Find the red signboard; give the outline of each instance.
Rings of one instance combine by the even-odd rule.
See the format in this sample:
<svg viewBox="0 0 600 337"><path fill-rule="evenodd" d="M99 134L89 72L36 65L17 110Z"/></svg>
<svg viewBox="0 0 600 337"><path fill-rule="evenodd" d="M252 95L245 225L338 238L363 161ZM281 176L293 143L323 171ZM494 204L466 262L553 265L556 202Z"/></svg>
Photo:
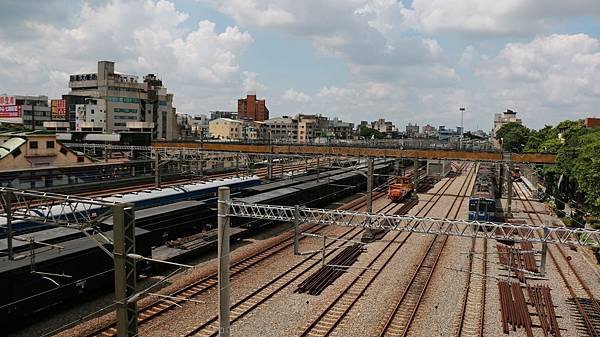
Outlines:
<svg viewBox="0 0 600 337"><path fill-rule="evenodd" d="M51 116L52 120L65 120L66 116L66 101L61 99L62 100L51 100Z"/></svg>
<svg viewBox="0 0 600 337"><path fill-rule="evenodd" d="M22 114L22 106L18 105L6 106L5 104L4 106L0 106L0 118L20 118Z"/></svg>

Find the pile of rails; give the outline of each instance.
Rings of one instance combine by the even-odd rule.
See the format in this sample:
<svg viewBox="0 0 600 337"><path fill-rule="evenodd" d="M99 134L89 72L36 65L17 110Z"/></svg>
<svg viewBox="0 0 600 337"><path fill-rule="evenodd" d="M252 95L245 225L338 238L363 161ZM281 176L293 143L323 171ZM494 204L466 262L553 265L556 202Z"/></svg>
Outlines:
<svg viewBox="0 0 600 337"><path fill-rule="evenodd" d="M525 272L540 273L534 256L533 245L529 242L521 242L521 249L515 248L509 248L508 246L498 243L496 247L498 252L499 262L506 267L511 266L510 269L515 271L515 274L520 282L525 282Z"/></svg>
<svg viewBox="0 0 600 337"><path fill-rule="evenodd" d="M357 261L361 253L364 251L363 244L357 243L345 248L325 265L318 270L301 283L298 286L294 293L307 293L311 295L320 295L326 288L332 284L353 264Z"/></svg>
<svg viewBox="0 0 600 337"><path fill-rule="evenodd" d="M557 318L549 287L544 285L527 286L528 300L526 300L522 286L517 282L499 281L498 284L503 332L509 335L511 328L514 332L519 328L524 328L527 336L532 337L533 333L532 329L533 325L528 308L528 303L532 304L535 308L544 336L552 335L559 337L561 336L560 329L558 325Z"/></svg>
<svg viewBox="0 0 600 337"><path fill-rule="evenodd" d="M498 285L500 296L500 300L503 332L508 335L509 331L509 325L511 325L514 332L518 328L524 328L528 337L533 337L532 326L532 322L528 310L526 301L520 284L515 282L499 281Z"/></svg>
<svg viewBox="0 0 600 337"><path fill-rule="evenodd" d="M558 324L553 302L551 297L550 288L547 286L537 285L532 287L528 285L527 288L530 301L535 308L540 321L540 325L543 331L545 336L551 334L557 337L561 336L560 330Z"/></svg>

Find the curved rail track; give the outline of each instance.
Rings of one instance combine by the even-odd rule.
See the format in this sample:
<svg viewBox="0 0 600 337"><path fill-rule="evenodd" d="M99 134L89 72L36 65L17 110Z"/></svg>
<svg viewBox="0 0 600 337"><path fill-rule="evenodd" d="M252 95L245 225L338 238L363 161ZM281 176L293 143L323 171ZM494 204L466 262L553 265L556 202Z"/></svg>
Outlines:
<svg viewBox="0 0 600 337"><path fill-rule="evenodd" d="M580 275L560 245L552 245L548 247L548 253L551 259L566 287L571 298L570 299L581 317L585 333L592 337L600 337L600 304L585 281ZM517 194L522 194L521 201L526 212L533 224L539 225L543 225L543 220L527 196L523 189L519 184L515 184ZM553 250L557 250L561 258L557 258ZM533 218L532 213L536 215L537 221ZM565 273L565 269L569 270Z"/></svg>

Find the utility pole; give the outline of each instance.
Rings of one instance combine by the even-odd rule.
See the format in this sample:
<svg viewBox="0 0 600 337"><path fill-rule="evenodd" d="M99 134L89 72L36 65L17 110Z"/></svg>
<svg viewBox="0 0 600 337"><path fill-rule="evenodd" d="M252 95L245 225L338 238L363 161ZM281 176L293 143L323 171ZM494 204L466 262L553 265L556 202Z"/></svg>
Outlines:
<svg viewBox="0 0 600 337"><path fill-rule="evenodd" d="M114 223L113 248L115 271L115 295L117 326L117 337L132 337L138 335L137 326L137 299L133 296L136 292L136 260L127 257L130 254L135 254L135 222L134 207L130 205L116 205L112 207Z"/></svg>
<svg viewBox="0 0 600 337"><path fill-rule="evenodd" d="M414 193L418 193L417 192L419 181L419 160L417 156L414 160L414 170L413 177Z"/></svg>
<svg viewBox="0 0 600 337"><path fill-rule="evenodd" d="M12 214L12 197L13 197L12 193L2 193L2 205L4 209L6 220L6 225L7 229L6 236L7 243L8 259L13 260L14 258L13 245Z"/></svg>
<svg viewBox="0 0 600 337"><path fill-rule="evenodd" d="M218 191L218 257L219 261L218 268L218 285L219 307L219 337L230 337L230 322L229 269L230 240L229 221L229 207L228 203L230 198L230 191L229 187L220 187Z"/></svg>
<svg viewBox="0 0 600 337"><path fill-rule="evenodd" d="M299 227L300 223L299 214L299 206L295 204L294 213L294 219L293 223L294 227L294 255L300 255L299 248Z"/></svg>
<svg viewBox="0 0 600 337"><path fill-rule="evenodd" d="M155 186L156 188L160 188L161 186L160 167L160 154L157 149L155 156Z"/></svg>
<svg viewBox="0 0 600 337"><path fill-rule="evenodd" d="M366 203L367 213L372 213L373 176L373 162L374 164L373 158L367 158L367 182ZM369 241L374 239L375 235L375 229L367 228L363 235L364 240ZM367 226L371 225L371 218L367 218Z"/></svg>
<svg viewBox="0 0 600 337"><path fill-rule="evenodd" d="M548 246L548 244L545 240L542 244L541 260L540 267L540 272L542 276L545 276L546 272L546 265ZM547 238L549 233L549 224L550 226L549 220L545 220L544 223L543 232L544 238Z"/></svg>
<svg viewBox="0 0 600 337"><path fill-rule="evenodd" d="M513 167L513 164L510 152L503 154L506 165L505 177L507 186L507 197L506 216L511 218L512 214L512 192L513 194L512 187L512 179L511 175Z"/></svg>
<svg viewBox="0 0 600 337"><path fill-rule="evenodd" d="M267 169L267 178L269 181L272 180L273 176L273 161L272 154L270 154L268 158Z"/></svg>
<svg viewBox="0 0 600 337"><path fill-rule="evenodd" d="M199 166L199 171L200 179L203 180L203 176L204 158L203 153L200 153Z"/></svg>
<svg viewBox="0 0 600 337"><path fill-rule="evenodd" d="M320 163L319 160L320 162L320 158L321 157L317 156L316 167L317 172L316 173L317 182L319 182Z"/></svg>

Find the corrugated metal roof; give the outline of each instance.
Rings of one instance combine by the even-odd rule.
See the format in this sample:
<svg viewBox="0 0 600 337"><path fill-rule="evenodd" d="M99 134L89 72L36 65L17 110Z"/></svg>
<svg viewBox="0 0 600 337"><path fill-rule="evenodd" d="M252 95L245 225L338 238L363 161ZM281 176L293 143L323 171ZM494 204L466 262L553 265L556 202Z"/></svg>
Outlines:
<svg viewBox="0 0 600 337"><path fill-rule="evenodd" d="M4 157L18 148L25 143L26 143L26 140L22 138L15 137L9 139L0 145L0 148L4 150L5 151L0 151L0 159L4 158Z"/></svg>

